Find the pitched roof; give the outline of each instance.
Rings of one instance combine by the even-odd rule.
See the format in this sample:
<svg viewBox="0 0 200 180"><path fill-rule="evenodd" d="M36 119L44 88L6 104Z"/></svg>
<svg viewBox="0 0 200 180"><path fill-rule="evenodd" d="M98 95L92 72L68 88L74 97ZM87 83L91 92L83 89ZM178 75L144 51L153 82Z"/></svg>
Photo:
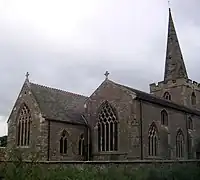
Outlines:
<svg viewBox="0 0 200 180"><path fill-rule="evenodd" d="M200 111L196 110L197 109L192 109L182 105L180 105L171 101L161 98L158 97L152 94L147 93L130 87L128 86L123 85L116 83L112 81L110 81L119 87L124 88L136 94L137 98L151 103L160 105L166 107L167 107L178 110L179 111L188 112L186 113L194 114L200 116Z"/></svg>
<svg viewBox="0 0 200 180"><path fill-rule="evenodd" d="M63 121L67 121L68 122L85 124L81 116L83 114L84 110L84 103L87 98L87 97L77 94L72 93L57 89L48 87L45 86L32 83L29 83L31 91L35 98L41 110L44 117L48 119Z"/></svg>

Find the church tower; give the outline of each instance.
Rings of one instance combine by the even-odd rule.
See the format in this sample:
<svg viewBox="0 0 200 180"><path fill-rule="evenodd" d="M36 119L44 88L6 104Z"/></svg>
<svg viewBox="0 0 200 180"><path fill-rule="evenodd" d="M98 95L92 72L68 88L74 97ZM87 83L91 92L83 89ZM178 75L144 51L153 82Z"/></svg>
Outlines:
<svg viewBox="0 0 200 180"><path fill-rule="evenodd" d="M175 28L172 16L171 9L169 9L169 13L168 32L167 41L166 56L165 63L164 80L160 82L158 82L157 86L155 83L151 84L150 85L150 93L162 98L164 98L170 101L187 106L191 108L196 108L200 109L200 85L196 82L189 79L183 58L176 31Z"/></svg>

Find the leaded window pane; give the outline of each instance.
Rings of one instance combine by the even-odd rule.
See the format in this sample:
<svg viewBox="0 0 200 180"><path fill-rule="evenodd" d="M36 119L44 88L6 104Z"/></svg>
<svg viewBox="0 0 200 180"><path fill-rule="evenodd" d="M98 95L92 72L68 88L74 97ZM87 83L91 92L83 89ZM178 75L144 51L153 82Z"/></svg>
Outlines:
<svg viewBox="0 0 200 180"><path fill-rule="evenodd" d="M103 103L100 109L98 116L98 150L101 151L109 151L118 150L118 126L117 117L115 112L111 105L107 102L107 101Z"/></svg>
<svg viewBox="0 0 200 180"><path fill-rule="evenodd" d="M158 150L157 152L158 145L157 130L156 125L153 123L150 127L149 131L148 142L148 148L149 156L157 156L157 154Z"/></svg>

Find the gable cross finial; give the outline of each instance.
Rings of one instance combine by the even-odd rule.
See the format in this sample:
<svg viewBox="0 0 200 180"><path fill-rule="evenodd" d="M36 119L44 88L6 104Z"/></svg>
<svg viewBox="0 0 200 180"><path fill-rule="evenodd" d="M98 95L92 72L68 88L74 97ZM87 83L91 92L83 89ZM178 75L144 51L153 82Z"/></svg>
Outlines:
<svg viewBox="0 0 200 180"><path fill-rule="evenodd" d="M27 81L30 74L27 72L26 75L26 76Z"/></svg>
<svg viewBox="0 0 200 180"><path fill-rule="evenodd" d="M110 74L107 70L104 75L105 75L106 79L108 79L108 75Z"/></svg>

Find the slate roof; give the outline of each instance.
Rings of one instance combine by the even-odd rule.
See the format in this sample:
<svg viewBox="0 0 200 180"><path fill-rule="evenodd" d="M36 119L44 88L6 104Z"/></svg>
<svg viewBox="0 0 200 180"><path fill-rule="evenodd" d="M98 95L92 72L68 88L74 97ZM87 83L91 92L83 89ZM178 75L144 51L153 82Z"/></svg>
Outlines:
<svg viewBox="0 0 200 180"><path fill-rule="evenodd" d="M136 93L138 99L139 99L152 103L157 104L162 106L167 107L181 111L188 112L186 113L194 114L200 116L200 111L196 110L197 109L192 109L182 105L180 105L171 101L163 99L151 94L135 89L128 86L123 85L113 82L114 84L118 86L126 89L132 92Z"/></svg>
<svg viewBox="0 0 200 180"><path fill-rule="evenodd" d="M30 88L39 106L41 111L45 118L54 120L65 121L74 123L78 123L85 124L84 120L81 117L84 111L84 104L87 98L87 97L69 92L53 88L47 87L45 86L32 83L28 83L30 84Z"/></svg>

